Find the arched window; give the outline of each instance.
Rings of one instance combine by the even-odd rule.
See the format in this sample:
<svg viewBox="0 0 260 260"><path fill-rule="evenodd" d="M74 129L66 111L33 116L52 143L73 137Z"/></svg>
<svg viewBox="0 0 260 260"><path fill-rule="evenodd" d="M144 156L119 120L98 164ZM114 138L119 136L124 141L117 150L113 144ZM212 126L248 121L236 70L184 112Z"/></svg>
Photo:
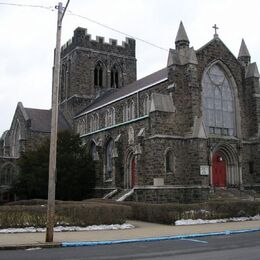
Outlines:
<svg viewBox="0 0 260 260"><path fill-rule="evenodd" d="M105 127L111 126L115 124L115 108L113 107L108 109L107 108L105 115Z"/></svg>
<svg viewBox="0 0 260 260"><path fill-rule="evenodd" d="M135 117L135 104L133 99L131 102L131 119L134 119Z"/></svg>
<svg viewBox="0 0 260 260"><path fill-rule="evenodd" d="M128 120L128 106L127 101L125 104L124 102L123 109L123 122L129 121Z"/></svg>
<svg viewBox="0 0 260 260"><path fill-rule="evenodd" d="M91 115L90 122L90 132L91 132L95 131L99 129L99 114L97 113L93 113L95 114Z"/></svg>
<svg viewBox="0 0 260 260"><path fill-rule="evenodd" d="M150 107L150 103L149 96L147 93L144 98L143 105L143 109L144 115L147 115L149 113Z"/></svg>
<svg viewBox="0 0 260 260"><path fill-rule="evenodd" d="M98 156L95 142L93 140L90 147L90 155L93 160L98 160Z"/></svg>
<svg viewBox="0 0 260 260"><path fill-rule="evenodd" d="M119 86L119 75L118 70L116 66L117 65L114 65L111 70L111 88L118 88Z"/></svg>
<svg viewBox="0 0 260 260"><path fill-rule="evenodd" d="M215 64L206 71L202 80L202 96L203 118L204 125L208 134L222 135L226 135L233 136L236 134L235 121L235 108L234 95L232 87L229 81L222 68L218 65Z"/></svg>
<svg viewBox="0 0 260 260"><path fill-rule="evenodd" d="M21 135L21 129L19 120L17 119L14 129L12 140L12 145L11 149L12 153L11 153L13 157L18 157L20 155L21 149L20 145Z"/></svg>
<svg viewBox="0 0 260 260"><path fill-rule="evenodd" d="M101 62L98 62L96 66L95 65L94 74L94 85L97 86L102 87L103 85L103 68Z"/></svg>
<svg viewBox="0 0 260 260"><path fill-rule="evenodd" d="M116 116L115 109L113 106L112 111L112 125L115 125L116 121L115 114Z"/></svg>
<svg viewBox="0 0 260 260"><path fill-rule="evenodd" d="M13 183L15 176L15 167L13 165L9 164L8 164L4 166L3 166L0 173L0 186L3 185L11 185Z"/></svg>
<svg viewBox="0 0 260 260"><path fill-rule="evenodd" d="M77 127L77 133L81 135L84 134L85 134L85 130L86 122L85 118L82 118L78 120Z"/></svg>
<svg viewBox="0 0 260 260"><path fill-rule="evenodd" d="M128 103L128 120L131 120L135 118L135 105L134 100L130 100Z"/></svg>
<svg viewBox="0 0 260 260"><path fill-rule="evenodd" d="M111 179L112 177L112 166L113 168L112 161L113 144L113 140L111 138L110 140L107 144L106 149L106 166L105 179L108 180L106 179Z"/></svg>
<svg viewBox="0 0 260 260"><path fill-rule="evenodd" d="M172 150L170 149L169 148L166 152L165 157L165 165L166 173L173 173L174 171L174 154Z"/></svg>

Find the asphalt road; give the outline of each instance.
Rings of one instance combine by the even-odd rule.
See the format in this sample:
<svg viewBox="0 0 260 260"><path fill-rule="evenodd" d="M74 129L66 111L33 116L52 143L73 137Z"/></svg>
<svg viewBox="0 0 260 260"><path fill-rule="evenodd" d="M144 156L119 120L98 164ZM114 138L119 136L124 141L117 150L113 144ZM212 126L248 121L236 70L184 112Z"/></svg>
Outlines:
<svg viewBox="0 0 260 260"><path fill-rule="evenodd" d="M96 259L100 260L109 259L113 260L114 259L126 260L135 259L143 259L164 260L168 259L195 260L223 260L230 259L260 260L260 232L255 232L253 233L249 233L233 235L206 237L194 239L154 242L134 243L105 246L78 247L68 248L44 249L24 250L0 251L0 260L33 260L37 259L60 260L75 260Z"/></svg>

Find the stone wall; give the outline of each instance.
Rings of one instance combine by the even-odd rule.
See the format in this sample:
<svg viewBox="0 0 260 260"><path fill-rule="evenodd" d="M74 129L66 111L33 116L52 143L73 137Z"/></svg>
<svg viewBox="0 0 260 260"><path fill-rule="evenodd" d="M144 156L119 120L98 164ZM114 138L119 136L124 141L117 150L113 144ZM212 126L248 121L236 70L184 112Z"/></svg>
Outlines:
<svg viewBox="0 0 260 260"><path fill-rule="evenodd" d="M191 203L200 202L204 201L208 199L209 192L209 188L205 187L187 187L181 186L183 187L166 187L162 188L158 187L158 188L149 187L143 188L139 188L135 189L134 194L128 199L135 201L141 202L158 203Z"/></svg>
<svg viewBox="0 0 260 260"><path fill-rule="evenodd" d="M88 104L107 91L111 89L111 70L114 65L117 65L118 72L119 88L128 85L136 80L135 40L127 38L125 42L121 46L117 44L117 40L110 40L110 44L105 42L103 37L98 37L93 41L85 28L77 28L74 32L73 38L62 47L61 56L61 73L60 88L59 103L67 103L70 98L74 96L85 98L84 105ZM73 106L73 110L65 104L61 104L60 108L66 115L66 117L69 122L73 121L73 117L80 111L82 104L79 104L78 108L74 102ZM99 61L102 65L103 71L103 87L95 86L94 81L94 68Z"/></svg>

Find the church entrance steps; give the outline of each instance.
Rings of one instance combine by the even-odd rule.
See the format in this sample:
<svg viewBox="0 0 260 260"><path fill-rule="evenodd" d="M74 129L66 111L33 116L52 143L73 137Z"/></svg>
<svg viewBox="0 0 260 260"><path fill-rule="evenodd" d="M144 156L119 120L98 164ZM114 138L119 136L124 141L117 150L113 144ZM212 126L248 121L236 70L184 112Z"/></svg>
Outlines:
<svg viewBox="0 0 260 260"><path fill-rule="evenodd" d="M214 192L209 195L209 200L237 200L255 200L255 194L253 191L249 191L241 190L237 188L214 188Z"/></svg>
<svg viewBox="0 0 260 260"><path fill-rule="evenodd" d="M103 199L109 199L116 195L118 192L119 194L119 190L117 189L115 189L113 190L104 196Z"/></svg>
<svg viewBox="0 0 260 260"><path fill-rule="evenodd" d="M134 193L134 189L128 189L120 190L118 189L116 193L115 193L111 196L108 198L116 201L123 201Z"/></svg>

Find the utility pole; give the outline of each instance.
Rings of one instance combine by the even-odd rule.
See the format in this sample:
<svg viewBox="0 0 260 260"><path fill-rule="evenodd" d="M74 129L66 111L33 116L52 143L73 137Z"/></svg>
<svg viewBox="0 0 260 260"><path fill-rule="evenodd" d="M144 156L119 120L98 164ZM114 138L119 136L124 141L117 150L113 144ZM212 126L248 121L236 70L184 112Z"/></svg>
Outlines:
<svg viewBox="0 0 260 260"><path fill-rule="evenodd" d="M70 0L68 0L64 10L61 2L58 3L58 6L55 8L58 9L57 28L56 37L56 45L54 57L54 63L52 91L52 106L51 129L50 151L49 162L49 172L48 193L48 204L47 211L46 242L53 242L53 231L55 223L55 196L56 174L56 165L57 143L58 119L58 103L59 89L60 67L60 60L61 38L62 21Z"/></svg>

